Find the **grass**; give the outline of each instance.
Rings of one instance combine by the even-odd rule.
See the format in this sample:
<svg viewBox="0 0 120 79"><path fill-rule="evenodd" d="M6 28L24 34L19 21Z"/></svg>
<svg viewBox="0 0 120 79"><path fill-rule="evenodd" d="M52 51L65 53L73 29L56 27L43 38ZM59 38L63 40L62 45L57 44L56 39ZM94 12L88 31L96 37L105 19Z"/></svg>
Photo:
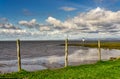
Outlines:
<svg viewBox="0 0 120 79"><path fill-rule="evenodd" d="M120 42L101 42L101 48L105 48L114 49L120 49ZM94 47L92 48L98 47L97 42L95 43L87 43L83 46L88 47Z"/></svg>
<svg viewBox="0 0 120 79"><path fill-rule="evenodd" d="M0 74L0 78L4 79L5 78L16 78L21 79L19 78L24 79L120 79L120 60L115 60L113 61L100 61L95 64L82 65L78 66L70 66L66 68L57 69L47 70L49 69L45 70L38 71L32 72L28 72L24 70L20 71L22 72L17 72L5 74Z"/></svg>
<svg viewBox="0 0 120 79"><path fill-rule="evenodd" d="M101 48L114 49L120 49L120 42L101 42ZM78 44L74 44L70 43L67 45L72 46L82 46L86 47L97 48L98 46L97 41L95 42L85 42L84 44L82 43ZM64 46L64 44L61 44L61 46Z"/></svg>

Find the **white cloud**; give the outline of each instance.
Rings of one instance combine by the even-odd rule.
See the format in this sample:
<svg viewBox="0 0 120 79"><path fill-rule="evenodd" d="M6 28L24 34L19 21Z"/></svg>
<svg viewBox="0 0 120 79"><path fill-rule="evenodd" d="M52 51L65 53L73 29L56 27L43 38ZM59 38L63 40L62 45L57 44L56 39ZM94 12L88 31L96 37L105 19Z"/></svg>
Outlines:
<svg viewBox="0 0 120 79"><path fill-rule="evenodd" d="M17 27L10 23L0 23L0 28L7 29L21 29Z"/></svg>
<svg viewBox="0 0 120 79"><path fill-rule="evenodd" d="M19 28L15 25L9 22L7 18L3 17L1 18L0 19L0 29L21 29Z"/></svg>
<svg viewBox="0 0 120 79"><path fill-rule="evenodd" d="M44 27L40 27L40 31L49 31L51 29L47 26L42 26Z"/></svg>
<svg viewBox="0 0 120 79"><path fill-rule="evenodd" d="M119 30L120 32L120 11L115 12L108 10L104 9L97 7L99 8L93 9L89 10L91 11L81 13L78 15L72 18L70 18L64 21L59 20L53 17L51 17L51 16L46 19L46 22L48 22L48 25L43 24L43 25L40 24L36 22L36 19L33 19L29 21L19 21L19 24L22 25L29 27L35 27L37 26L39 30L36 31L36 32L32 30L33 31L27 32L30 33L32 35L41 35L41 33L44 37L44 33L46 35L58 35L58 34L62 35L69 34L73 36L74 35L78 36L82 33L91 34L114 34L112 33L116 34L120 33Z"/></svg>
<svg viewBox="0 0 120 79"><path fill-rule="evenodd" d="M46 21L50 24L51 24L55 27L59 29L68 29L77 28L76 24L72 22L68 22L70 21L68 20L64 22L61 21L56 19L57 18L49 17L48 18Z"/></svg>
<svg viewBox="0 0 120 79"><path fill-rule="evenodd" d="M78 9L76 8L71 7L63 6L65 7L61 7L60 9L66 11L73 11Z"/></svg>
<svg viewBox="0 0 120 79"><path fill-rule="evenodd" d="M20 26L21 25L24 25L28 23L29 22L22 20L24 21L19 21Z"/></svg>
<svg viewBox="0 0 120 79"><path fill-rule="evenodd" d="M36 23L36 19L32 19L29 23L31 24L35 24Z"/></svg>
<svg viewBox="0 0 120 79"><path fill-rule="evenodd" d="M48 33L48 34L52 35L61 34L61 31L59 30L55 30Z"/></svg>
<svg viewBox="0 0 120 79"><path fill-rule="evenodd" d="M18 29L17 30L13 29L0 29L0 33L5 34L24 34L28 32L26 30L22 30Z"/></svg>
<svg viewBox="0 0 120 79"><path fill-rule="evenodd" d="M97 32L101 31L104 32L108 32L112 30L119 29L120 31L120 27L117 26L120 24L120 11L114 12L108 10L102 9L98 7L98 8L88 11L90 12L83 13L73 18L71 21L74 21L77 25L78 23L79 27L84 27L89 29L87 30L92 32L99 31ZM117 30L116 31L117 33Z"/></svg>
<svg viewBox="0 0 120 79"><path fill-rule="evenodd" d="M49 36L54 39L54 38L59 39L58 36L59 35L63 36L67 34L72 36L70 37L73 38L78 38L83 34L87 34L86 37L90 36L90 34L93 38L95 33L95 35L99 34L110 35L114 34L119 35L120 33L120 11L117 11L115 12L101 8L98 7L94 9L89 10L91 11L81 13L76 16L75 16L64 21L59 20L51 16L46 19L47 24L43 24L37 23L36 19L33 19L29 21L24 21L26 20L19 21L19 23L21 26L25 26L29 28L27 30L23 28L22 29L18 29L12 24L11 23L7 24L8 23L0 24L0 26L0 34L1 32L3 33L20 34L27 35L27 34L35 37L40 36L38 37L45 38L49 38ZM37 29L32 28L34 27L37 27ZM1 30L1 29L5 29L3 30ZM99 37L98 35L97 37ZM29 29L30 28L32 29Z"/></svg>
<svg viewBox="0 0 120 79"><path fill-rule="evenodd" d="M61 21L54 18L50 16L49 18L48 16L48 19L46 21L51 24L55 26L54 27L61 25Z"/></svg>
<svg viewBox="0 0 120 79"><path fill-rule="evenodd" d="M29 21L23 20L19 21L18 24L23 26L27 26L28 28L32 28L38 25L36 21L36 19L33 19Z"/></svg>
<svg viewBox="0 0 120 79"><path fill-rule="evenodd" d="M72 18L68 19L67 20L63 22L57 19L52 17L48 17L48 19L46 21L51 24L55 26L55 28L53 28L59 30L59 34L60 32L62 33L64 32L69 33L74 31L78 31L78 35L80 33L108 33L106 34L111 33L119 33L120 29L120 11L115 12L108 10L97 7L96 9L93 9L87 12L81 13L78 15Z"/></svg>

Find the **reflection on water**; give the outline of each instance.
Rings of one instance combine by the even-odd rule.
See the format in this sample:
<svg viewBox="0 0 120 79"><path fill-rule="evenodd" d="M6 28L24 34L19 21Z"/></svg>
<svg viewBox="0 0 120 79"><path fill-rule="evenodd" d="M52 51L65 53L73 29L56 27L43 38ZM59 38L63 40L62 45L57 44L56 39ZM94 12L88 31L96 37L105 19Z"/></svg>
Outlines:
<svg viewBox="0 0 120 79"><path fill-rule="evenodd" d="M29 70L27 71L39 70L43 69L52 68L64 67L64 55L52 55L50 56L34 57L33 58L29 57L31 58L26 58L22 59L22 69ZM98 50L95 48L82 48L82 47L78 49L78 48L73 50L72 48L73 48L72 46L71 49L68 50L71 50L69 54L69 65L76 65L89 63L93 63L97 61L98 59ZM3 72L10 72L17 71L17 60L3 60L1 61L0 62L0 71ZM120 50L112 49L111 50L107 49L103 49L101 50L102 60L107 60L111 57L115 57L120 56ZM57 50L53 50L54 53L56 51L57 53ZM59 50L58 50L59 52L61 51Z"/></svg>

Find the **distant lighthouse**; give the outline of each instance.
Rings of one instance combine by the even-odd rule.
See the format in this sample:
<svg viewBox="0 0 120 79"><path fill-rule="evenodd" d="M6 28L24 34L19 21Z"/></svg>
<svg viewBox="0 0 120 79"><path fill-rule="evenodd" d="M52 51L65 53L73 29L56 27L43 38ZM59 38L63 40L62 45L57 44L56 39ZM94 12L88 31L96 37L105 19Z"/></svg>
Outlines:
<svg viewBox="0 0 120 79"><path fill-rule="evenodd" d="M85 40L85 38L82 38L83 43Z"/></svg>
<svg viewBox="0 0 120 79"><path fill-rule="evenodd" d="M86 38L82 38L82 41L84 47L85 39Z"/></svg>

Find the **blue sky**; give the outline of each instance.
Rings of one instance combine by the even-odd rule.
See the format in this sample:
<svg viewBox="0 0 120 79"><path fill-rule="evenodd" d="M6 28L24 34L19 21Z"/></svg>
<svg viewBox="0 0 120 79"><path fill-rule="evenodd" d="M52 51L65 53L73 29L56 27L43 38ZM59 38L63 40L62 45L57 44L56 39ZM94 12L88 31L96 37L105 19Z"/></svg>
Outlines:
<svg viewBox="0 0 120 79"><path fill-rule="evenodd" d="M11 0L13 1L7 0L1 0L0 5L0 11L1 9L0 13L1 13L0 15L3 17L7 17L14 20L19 19L17 20L22 19L27 19L36 18L40 20L43 20L49 16L54 16L63 20L65 20L63 19L67 17L66 16L70 14L70 15L74 15L78 12L77 11L73 12L75 11L71 12L66 12L59 9L59 8L64 6L77 7L77 4L76 6L75 2L70 1L58 0L50 0L52 1L46 0Z"/></svg>
<svg viewBox="0 0 120 79"><path fill-rule="evenodd" d="M0 40L14 40L18 38L25 40L45 40L60 39L64 39L68 34L70 39L78 39L84 37L92 38L90 37L93 36L94 38L98 38L99 36L99 34L106 34L104 35L100 36L105 38L108 37L114 37L115 35L119 37L119 19L114 17L120 16L119 15L120 5L120 0L0 0ZM108 24L108 21L101 21L105 23L103 24L101 23L100 17L96 17L99 16L103 17L105 16L100 14L104 14L109 16L107 18L111 20L110 21ZM97 16L95 17L97 22L93 23L92 13L93 14L95 14ZM85 16L91 17L86 19L87 18ZM98 37L95 35L98 34ZM82 36L79 34L83 34ZM112 17L111 16L114 18L110 19L111 18ZM76 20L79 20L79 23L78 21ZM88 23L84 23L84 22L86 22ZM111 23L112 21L112 24L109 24ZM76 18L74 17L77 17L77 19ZM81 19L80 21L79 18ZM60 37L63 36L65 37Z"/></svg>

